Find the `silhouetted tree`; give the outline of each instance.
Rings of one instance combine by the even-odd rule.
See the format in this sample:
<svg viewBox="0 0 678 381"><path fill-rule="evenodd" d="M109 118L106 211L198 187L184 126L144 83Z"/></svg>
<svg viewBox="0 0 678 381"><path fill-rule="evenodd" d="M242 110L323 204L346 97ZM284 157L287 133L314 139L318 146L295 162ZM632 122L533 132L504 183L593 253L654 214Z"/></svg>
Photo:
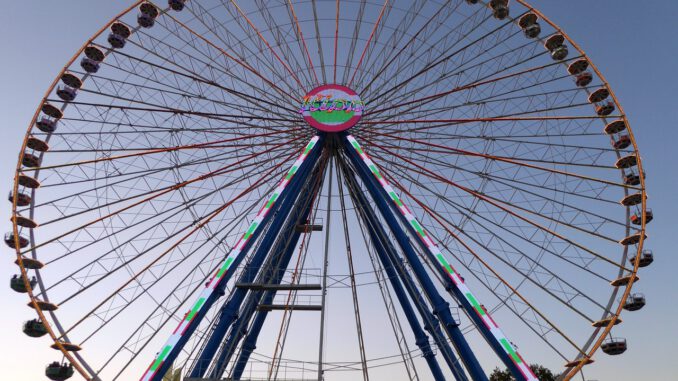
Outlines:
<svg viewBox="0 0 678 381"><path fill-rule="evenodd" d="M180 368L175 370L173 366L171 366L163 377L162 381L181 381L181 375L182 369Z"/></svg>
<svg viewBox="0 0 678 381"><path fill-rule="evenodd" d="M534 364L529 366L540 381L555 381L558 375L554 375L552 371L538 364ZM515 378L511 374L508 369L502 370L495 368L493 372L490 374L489 381L515 381Z"/></svg>

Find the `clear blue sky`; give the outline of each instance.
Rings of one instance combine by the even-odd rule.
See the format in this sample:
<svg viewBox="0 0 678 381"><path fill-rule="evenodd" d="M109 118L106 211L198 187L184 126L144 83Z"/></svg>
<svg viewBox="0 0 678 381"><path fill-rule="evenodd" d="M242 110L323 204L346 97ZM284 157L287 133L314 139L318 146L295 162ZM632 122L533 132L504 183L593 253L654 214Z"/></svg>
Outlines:
<svg viewBox="0 0 678 381"><path fill-rule="evenodd" d="M629 350L621 357L611 358L601 354L589 378L599 380L676 380L675 360L678 331L675 320L678 315L678 287L674 273L678 267L678 251L674 240L678 235L678 172L675 148L678 144L677 68L678 2L674 0L633 1L629 0L571 0L567 1L533 0L533 4L563 28L583 48L604 74L624 107L637 138L648 177L647 184L650 205L655 212L655 220L649 225L647 247L655 250L656 260L653 266L641 272L637 290L646 294L649 303L641 312L625 315L623 324L616 332L629 340ZM44 92L63 65L83 42L104 23L131 2L78 0L56 1L23 0L14 2L4 1L0 18L1 52L0 65L2 92L0 106L1 123L0 156L0 193L9 190L19 148L28 123ZM0 279L6 280L0 292L0 324L4 346L0 353L1 379L28 380L43 379L43 367L49 359L59 359L55 351L46 348L46 342L31 341L21 333L20 324L34 315L25 305L25 296L14 293L6 286L11 275L16 271L7 248L0 264ZM0 200L0 214L10 218L10 203ZM10 222L6 220L5 229L10 230Z"/></svg>

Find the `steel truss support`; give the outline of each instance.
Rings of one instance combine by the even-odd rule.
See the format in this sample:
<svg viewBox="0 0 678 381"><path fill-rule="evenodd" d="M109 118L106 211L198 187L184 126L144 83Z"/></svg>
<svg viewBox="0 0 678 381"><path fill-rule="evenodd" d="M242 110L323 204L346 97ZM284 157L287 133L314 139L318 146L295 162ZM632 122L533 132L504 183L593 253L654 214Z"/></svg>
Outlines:
<svg viewBox="0 0 678 381"><path fill-rule="evenodd" d="M396 215L393 211L389 198L375 177L348 140L344 139L345 147L344 152L351 162L360 178L367 188L380 212L402 250L426 296L433 306L433 314L438 317L443 326L444 330L450 339L471 377L475 381L487 381L488 379L455 320L450 312L449 305L438 292L429 275L420 260L411 243L409 238L398 221ZM467 310L469 315L473 316L473 310ZM481 321L478 329L483 329Z"/></svg>
<svg viewBox="0 0 678 381"><path fill-rule="evenodd" d="M205 301L203 307L195 318L201 320L218 297L224 294L225 287L235 270L264 228L270 222L270 226L259 246L270 247L285 219L298 194L301 187L306 181L312 169L316 164L323 148L324 138L320 138L296 172L283 192L278 196L278 200L273 204L272 208L264 218L259 226L249 238L242 250L238 260L233 263L218 286L218 291ZM193 366L190 377L203 377L228 328L237 315L238 308L245 296L246 292L240 292L240 288L236 288L231 298L222 308L217 322L213 327L210 338L202 349ZM256 277L257 271L266 257L267 250L261 254L259 250L251 257L246 270L242 273L239 282L250 282ZM159 381L167 370L174 358L168 358L163 365L155 375L152 381ZM197 322L188 327L182 338L189 338L197 326ZM175 356L179 351L174 351ZM182 347L184 343L180 343Z"/></svg>
<svg viewBox="0 0 678 381"><path fill-rule="evenodd" d="M404 275L402 263L384 230L377 218L375 213L366 197L360 192L353 174L350 170L344 169L343 174L346 181L355 206L366 227L376 253L389 280L400 305L415 336L415 343L420 349L436 381L446 379L437 361L426 334L420 323L407 295L417 302L418 311L424 317L426 330L431 333L457 380L467 380L463 370L459 366L458 362L441 333L435 319L422 302L421 297L416 290L411 288L411 283L406 292L399 278ZM411 282L411 278L405 276L410 281L405 284Z"/></svg>
<svg viewBox="0 0 678 381"><path fill-rule="evenodd" d="M274 234L277 239L273 245L265 246L261 245L258 250L264 252L268 259L259 273L259 282L264 284L277 285L282 281L286 270L293 255L302 232L296 227L302 222L308 220L313 205L313 201L320 187L325 166L319 163L313 170L307 180L291 198L297 200L287 209L282 209L277 213L289 217ZM233 324L228 338L224 343L216 361L210 377L214 379L221 379L231 358L236 352L239 343L242 339L241 350L232 370L230 379L239 380L243 373L250 356L256 347L257 340L269 311L256 309L260 305L270 305L277 292L274 290L262 291L251 290L237 319Z"/></svg>

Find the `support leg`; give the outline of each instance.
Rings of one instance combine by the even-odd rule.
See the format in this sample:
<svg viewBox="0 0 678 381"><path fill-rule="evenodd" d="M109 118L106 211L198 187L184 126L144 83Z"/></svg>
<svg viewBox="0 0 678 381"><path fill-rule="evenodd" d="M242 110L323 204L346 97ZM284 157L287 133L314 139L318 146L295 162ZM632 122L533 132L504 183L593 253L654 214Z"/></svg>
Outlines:
<svg viewBox="0 0 678 381"><path fill-rule="evenodd" d="M474 381L488 381L487 377L449 310L449 305L438 292L411 244L410 240L399 223L387 200L383 190L378 182L350 144L348 140L345 140L346 147L344 151L354 167L356 172L366 186L380 212L389 226L395 237L423 290L433 306L433 312L442 323L445 331L455 347L469 373Z"/></svg>

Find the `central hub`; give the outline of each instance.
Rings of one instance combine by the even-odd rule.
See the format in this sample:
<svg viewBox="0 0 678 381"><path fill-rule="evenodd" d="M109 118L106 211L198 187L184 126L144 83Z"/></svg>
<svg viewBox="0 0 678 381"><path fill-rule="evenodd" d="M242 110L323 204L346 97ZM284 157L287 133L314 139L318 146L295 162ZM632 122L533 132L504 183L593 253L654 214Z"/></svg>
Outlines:
<svg viewBox="0 0 678 381"><path fill-rule="evenodd" d="M361 118L364 108L364 104L356 92L345 86L331 84L317 87L307 93L303 100L301 107L299 111L307 122L313 127L321 131L328 132L338 132L347 130L356 125Z"/></svg>

